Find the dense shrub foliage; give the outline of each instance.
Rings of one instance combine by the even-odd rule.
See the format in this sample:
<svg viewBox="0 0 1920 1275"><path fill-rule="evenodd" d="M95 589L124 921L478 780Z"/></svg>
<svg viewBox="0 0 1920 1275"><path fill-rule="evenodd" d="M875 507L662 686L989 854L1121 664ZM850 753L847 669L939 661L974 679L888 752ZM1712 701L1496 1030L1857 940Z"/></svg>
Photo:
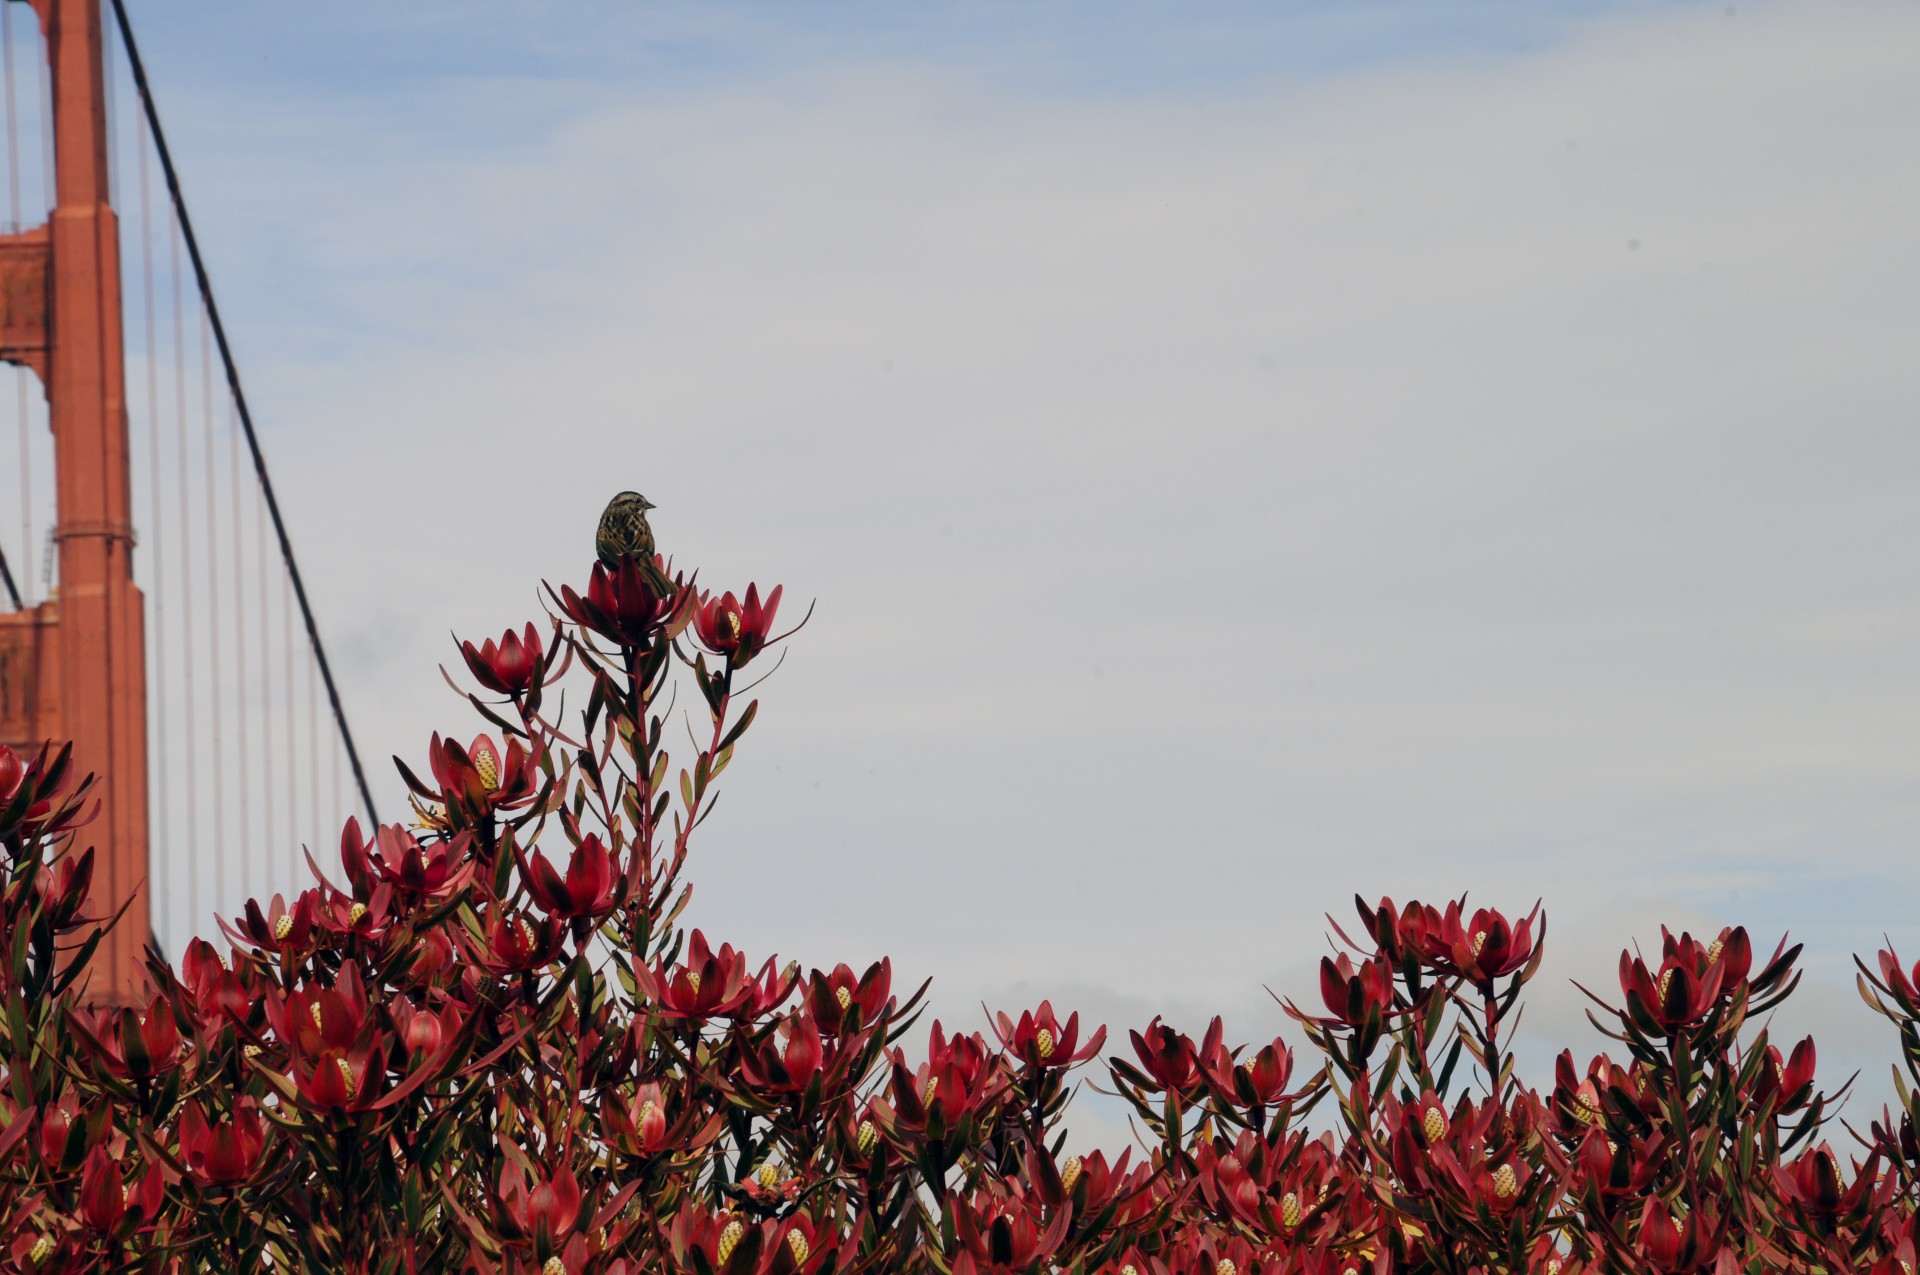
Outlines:
<svg viewBox="0 0 1920 1275"><path fill-rule="evenodd" d="M462 651L489 732L465 743L434 737L423 774L401 767L415 795L415 827L344 828L337 860L298 898L247 903L219 947L195 940L175 968L152 958L150 995L133 1007L88 1007L86 963L114 901L90 901L86 788L61 751L0 755L0 993L0 1263L17 1272L232 1271L811 1275L816 1272L1016 1273L1711 1272L1911 1270L1919 1142L1910 1112L1886 1113L1837 1150L1809 1039L1782 1049L1754 1024L1794 988L1796 948L1756 954L1743 930L1665 938L1657 957L1623 954L1617 995L1594 998L1607 1052L1560 1056L1551 1083L1535 1089L1516 1076L1509 1038L1524 986L1540 969L1545 920L1448 905L1362 903L1306 1003L1287 1005L1319 1056L1298 1061L1283 1042L1229 1046L1218 1019L1195 1038L1155 1019L1098 1064L1106 1034L1047 1004L994 1016L991 1034L913 1029L924 993L899 986L889 962L804 971L680 929L689 845L758 706L742 701L773 635L780 594L708 597L684 582L665 597L631 558L553 594L548 637L532 625ZM1112 1154L1065 1155L1059 1121L1082 1078L1122 1097L1135 1111L1142 1145ZM1886 952L1862 976L1868 1001L1895 1023L1908 1069L1920 1075L1920 975ZM671 758L664 737L697 719L687 754ZM560 678L583 703L560 712Z"/></svg>

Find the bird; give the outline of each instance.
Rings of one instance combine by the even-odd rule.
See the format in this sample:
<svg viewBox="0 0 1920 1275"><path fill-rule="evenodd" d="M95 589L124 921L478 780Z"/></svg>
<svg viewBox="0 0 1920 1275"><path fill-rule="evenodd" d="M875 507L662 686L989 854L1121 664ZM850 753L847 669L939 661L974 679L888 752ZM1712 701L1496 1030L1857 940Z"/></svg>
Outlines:
<svg viewBox="0 0 1920 1275"><path fill-rule="evenodd" d="M622 556L632 557L650 591L663 600L673 595L676 587L656 563L654 534L647 520L646 511L657 507L640 494L631 490L620 492L611 499L601 516L596 535L596 547L599 560L611 571L618 570Z"/></svg>

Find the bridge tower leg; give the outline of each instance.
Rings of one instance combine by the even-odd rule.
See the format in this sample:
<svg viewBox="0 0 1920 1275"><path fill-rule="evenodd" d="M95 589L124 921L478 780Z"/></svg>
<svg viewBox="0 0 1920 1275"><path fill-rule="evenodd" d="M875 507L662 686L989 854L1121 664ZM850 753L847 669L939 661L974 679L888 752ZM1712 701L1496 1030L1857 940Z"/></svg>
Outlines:
<svg viewBox="0 0 1920 1275"><path fill-rule="evenodd" d="M97 847L93 897L110 910L133 900L95 956L88 999L124 1003L142 989L144 948L149 942L147 744L143 597L133 581L129 443L125 396L118 224L109 200L106 104L100 0L29 0L45 32L51 73L56 197L48 225L0 238L0 358L34 367L46 390L56 466L59 593L12 624L14 660L16 694L34 705L25 727L39 736L71 738L77 771L99 776L100 816L80 834ZM39 657L17 658L23 647Z"/></svg>

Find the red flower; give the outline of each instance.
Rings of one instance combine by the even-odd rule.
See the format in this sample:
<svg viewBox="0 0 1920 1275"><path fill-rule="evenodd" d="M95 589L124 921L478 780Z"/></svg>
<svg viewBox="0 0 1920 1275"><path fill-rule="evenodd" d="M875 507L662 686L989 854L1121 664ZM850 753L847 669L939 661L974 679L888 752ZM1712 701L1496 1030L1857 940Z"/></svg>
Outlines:
<svg viewBox="0 0 1920 1275"><path fill-rule="evenodd" d="M1444 961L1448 950L1443 937L1443 920L1439 910L1414 900L1399 911L1391 899L1383 898L1377 909L1369 907L1356 895L1355 904L1360 916L1374 940L1378 951L1396 965L1408 959L1430 965Z"/></svg>
<svg viewBox="0 0 1920 1275"><path fill-rule="evenodd" d="M726 658L733 667L743 667L772 641L769 635L782 592L782 586L775 586L762 604L757 591L757 585L749 584L744 604L729 591L717 599L702 594L693 615L693 625L699 641L709 650Z"/></svg>
<svg viewBox="0 0 1920 1275"><path fill-rule="evenodd" d="M612 910L619 880L607 849L596 835L588 834L573 851L564 880L541 851L536 850L524 876L528 893L543 910L556 918L588 921L604 917Z"/></svg>
<svg viewBox="0 0 1920 1275"><path fill-rule="evenodd" d="M180 1038L170 1007L163 997L156 996L143 1011L125 1007L83 1024L84 1012L76 1012L75 1017L82 1039L114 1075L140 1080L149 1079L170 1070L178 1060Z"/></svg>
<svg viewBox="0 0 1920 1275"><path fill-rule="evenodd" d="M39 1133L39 1150L42 1164L51 1171L61 1171L78 1162L88 1143L88 1126L79 1118L78 1099L70 1089L57 1104L45 1110L41 1117Z"/></svg>
<svg viewBox="0 0 1920 1275"><path fill-rule="evenodd" d="M355 936L371 940L382 938L395 919L392 909L393 889L386 881L377 882L364 900L329 889L323 896L317 914L318 922L336 936Z"/></svg>
<svg viewBox="0 0 1920 1275"><path fill-rule="evenodd" d="M1672 953L1663 963L1658 978L1651 974L1642 960L1623 951L1620 964L1620 979L1630 1015L1645 1030L1662 1036L1697 1024L1716 1005L1726 967L1715 962L1703 979L1683 952Z"/></svg>
<svg viewBox="0 0 1920 1275"><path fill-rule="evenodd" d="M313 1057L323 1052L345 1050L359 1041L371 1027L371 1013L357 964L350 962L343 965L332 988L299 987L284 998L270 989L265 999L267 1017L277 1037L296 1053Z"/></svg>
<svg viewBox="0 0 1920 1275"><path fill-rule="evenodd" d="M94 1147L87 1157L83 1171L80 1193L82 1218L91 1229L110 1233L118 1224L125 1208L125 1192L124 1179L118 1162L109 1157L105 1145Z"/></svg>
<svg viewBox="0 0 1920 1275"><path fill-rule="evenodd" d="M770 957L755 976L746 981L747 996L732 1013L732 1017L745 1021L760 1019L773 1012L788 999L799 982L799 968L797 962L791 962L783 969L776 969L774 958Z"/></svg>
<svg viewBox="0 0 1920 1275"><path fill-rule="evenodd" d="M1842 1180L1839 1166L1829 1146L1824 1143L1775 1170L1775 1180L1781 1195L1805 1214L1822 1230L1830 1229L1840 1217L1853 1214L1879 1184L1879 1151L1875 1150L1864 1165L1856 1166L1855 1182L1849 1189Z"/></svg>
<svg viewBox="0 0 1920 1275"><path fill-rule="evenodd" d="M379 1097L379 1083L385 1077L385 1045L381 1044L371 1049L363 1046L343 1051L327 1050L312 1059L311 1064L299 1058L294 1064L293 1077L297 1093L303 1104L316 1111L364 1111Z"/></svg>
<svg viewBox="0 0 1920 1275"><path fill-rule="evenodd" d="M1709 1206L1704 1206L1687 1216L1684 1226L1677 1225L1664 1202L1656 1195L1648 1200L1642 1211L1639 1241L1641 1251L1656 1270L1673 1275L1703 1270L1710 1266L1720 1247L1721 1228Z"/></svg>
<svg viewBox="0 0 1920 1275"><path fill-rule="evenodd" d="M1025 1161L1026 1177L1038 1199L1050 1208L1057 1209L1071 1202L1073 1213L1082 1217L1097 1213L1124 1193L1131 1194L1152 1178L1152 1170L1143 1165L1144 1173L1127 1171L1132 1150L1124 1150L1111 1166L1102 1152L1096 1150L1084 1156L1072 1155L1057 1165L1042 1148L1030 1146ZM1199 1159L1211 1160L1215 1150L1210 1146L1200 1149Z"/></svg>
<svg viewBox="0 0 1920 1275"><path fill-rule="evenodd" d="M585 597L563 585L557 599L568 619L619 645L633 647L648 646L658 633L672 636L685 626L692 609L694 594L688 583L675 578L676 589L672 597L658 597L647 585L645 576L631 557L624 557L614 572L599 564L594 565Z"/></svg>
<svg viewBox="0 0 1920 1275"><path fill-rule="evenodd" d="M768 1242L775 1258L769 1265L770 1275L808 1275L823 1268L834 1255L840 1237L829 1223L816 1224L803 1213L796 1213L786 1220L784 1227Z"/></svg>
<svg viewBox="0 0 1920 1275"><path fill-rule="evenodd" d="M1658 978L1649 973L1644 962L1623 952L1620 967L1621 985L1627 997L1627 1016L1645 1032L1667 1035L1700 1024L1719 1003L1742 997L1764 995L1785 979L1799 947L1786 951L1784 941L1767 968L1750 983L1751 950L1744 928L1724 928L1716 939L1704 946L1686 932L1676 938L1663 927L1663 954Z"/></svg>
<svg viewBox="0 0 1920 1275"><path fill-rule="evenodd" d="M1515 926L1510 924L1502 914L1490 909L1479 909L1467 924L1460 923L1461 905L1457 902L1450 905L1443 922L1452 964L1459 974L1483 989L1490 987L1493 980L1524 969L1536 952L1531 928L1539 915L1539 907Z"/></svg>
<svg viewBox="0 0 1920 1275"><path fill-rule="evenodd" d="M724 943L717 953L711 950L702 931L695 929L692 934L684 963L672 969L637 966L634 977L644 997L657 1003L667 1016L697 1020L724 1017L753 1019L772 1011L790 995L799 978L797 966L790 965L785 972L777 972L770 957L756 977L747 977L745 956Z"/></svg>
<svg viewBox="0 0 1920 1275"><path fill-rule="evenodd" d="M986 1272L1015 1272L1035 1269L1057 1250L1066 1233L1072 1211L1060 1210L1047 1222L1038 1203L1018 1194L999 1196L981 1188L954 1211L955 1235L964 1247L963 1258L969 1258ZM956 1275L962 1268L960 1263L955 1264Z"/></svg>
<svg viewBox="0 0 1920 1275"><path fill-rule="evenodd" d="M1356 970L1347 956L1343 954L1336 958L1323 957L1321 963L1321 988L1323 1001L1335 1021L1348 1027L1378 1030L1386 1014L1393 1007L1393 967L1384 956L1364 963Z"/></svg>
<svg viewBox="0 0 1920 1275"><path fill-rule="evenodd" d="M539 1246L551 1250L571 1231L580 1214L582 1194L576 1178L563 1164L553 1175L536 1183L530 1192L522 1172L509 1166L503 1166L499 1182L500 1220L507 1225L502 1227L514 1238L533 1238Z"/></svg>
<svg viewBox="0 0 1920 1275"><path fill-rule="evenodd" d="M467 747L434 733L429 746L429 763L439 790L429 789L403 764L400 772L420 798L445 805L448 815L479 819L496 811L527 805L539 791L540 777L537 755L516 738L509 739L504 757L488 735L477 735Z"/></svg>
<svg viewBox="0 0 1920 1275"><path fill-rule="evenodd" d="M1130 1031L1129 1036L1136 1054L1156 1090L1164 1090L1185 1096L1190 1095L1202 1079L1199 1063L1199 1054L1190 1038L1161 1023L1157 1015L1143 1032ZM1217 1017L1210 1032L1210 1037L1222 1027Z"/></svg>
<svg viewBox="0 0 1920 1275"><path fill-rule="evenodd" d="M275 894L264 917L256 900L248 900L238 934L222 920L221 929L231 937L245 940L272 952L299 952L305 949L313 929L316 904L314 892L310 890L301 894L290 909L281 895Z"/></svg>
<svg viewBox="0 0 1920 1275"><path fill-rule="evenodd" d="M350 817L342 830L341 859L348 878L357 891L369 890L377 882L387 882L403 893L441 899L459 890L477 869L477 863L468 855L472 833L464 831L449 839L434 840L423 846L410 831L398 824L376 826L371 844L363 837L357 817ZM476 744L492 745L482 737Z"/></svg>
<svg viewBox="0 0 1920 1275"><path fill-rule="evenodd" d="M560 957L563 931L558 921L550 917L535 923L524 914L513 914L502 908L496 908L489 919L485 947L478 954L480 964L490 973L496 976L529 971L550 965Z"/></svg>
<svg viewBox="0 0 1920 1275"><path fill-rule="evenodd" d="M27 771L26 765L15 750L9 746L0 743L0 805L11 802L24 783Z"/></svg>
<svg viewBox="0 0 1920 1275"><path fill-rule="evenodd" d="M209 1126L198 1103L188 1103L182 1115L180 1128L182 1153L189 1169L201 1186L228 1186L244 1180L251 1175L264 1147L263 1123L250 1104L238 1105L227 1122Z"/></svg>
<svg viewBox="0 0 1920 1275"><path fill-rule="evenodd" d="M96 920L86 910L93 873L95 851L92 846L77 855L64 853L51 865L49 882L45 887L47 917L56 933L63 933Z"/></svg>
<svg viewBox="0 0 1920 1275"><path fill-rule="evenodd" d="M649 1082L638 1086L631 1100L625 1103L607 1103L602 1109L607 1126L609 1140L630 1156L650 1156L659 1154L673 1144L663 1091L658 1083Z"/></svg>
<svg viewBox="0 0 1920 1275"><path fill-rule="evenodd" d="M829 1034L849 1033L872 1024L888 1004L891 981L890 960L884 959L869 966L865 973L857 977L848 965L841 963L828 975L816 969L810 973L806 1001L821 1030Z"/></svg>
<svg viewBox="0 0 1920 1275"><path fill-rule="evenodd" d="M43 744L33 761L22 764L19 755L9 748L4 751L11 760L0 758L0 782L8 787L4 800L0 800L0 832L28 839L52 837L93 817L84 810L83 799L94 778L89 775L74 790L58 801L72 773L72 743L66 743L55 753L51 741Z"/></svg>
<svg viewBox="0 0 1920 1275"><path fill-rule="evenodd" d="M679 1270L704 1269L724 1275L743 1275L763 1269L761 1260L770 1224L755 1224L743 1216L728 1212L715 1213L702 1203L690 1200L682 1204L667 1229L667 1239L670 1251ZM697 1268L690 1259L697 1253L703 1265Z"/></svg>
<svg viewBox="0 0 1920 1275"><path fill-rule="evenodd" d="M1037 1011L1024 1011L1016 1025L1005 1013L997 1014L994 1026L1002 1047L1018 1055L1030 1069L1075 1067L1094 1057L1103 1045L1106 1037L1105 1026L1096 1029L1084 1049L1076 1051L1079 1034L1078 1013L1072 1013L1064 1027L1058 1022L1050 1001L1043 1001Z"/></svg>
<svg viewBox="0 0 1920 1275"><path fill-rule="evenodd" d="M1216 1051L1219 1058L1208 1060L1207 1075L1209 1086L1220 1099L1250 1108L1275 1106L1283 1101L1293 1065L1292 1051L1282 1039L1277 1038L1257 1052L1249 1063L1237 1063L1223 1049Z"/></svg>
<svg viewBox="0 0 1920 1275"><path fill-rule="evenodd" d="M1406 1125L1418 1131L1421 1144L1429 1148L1440 1146L1446 1139L1450 1125L1449 1116L1441 1100L1432 1090L1428 1090L1412 1105L1406 1109Z"/></svg>
<svg viewBox="0 0 1920 1275"><path fill-rule="evenodd" d="M909 1073L901 1050L894 1050L892 1083L895 1105L892 1126L914 1131L942 1130L941 1137L982 1108L1005 1087L979 1034L946 1036L940 1023L936 1020L931 1033L928 1062Z"/></svg>
<svg viewBox="0 0 1920 1275"><path fill-rule="evenodd" d="M477 651L471 642L461 643L462 654L476 681L497 694L519 696L538 683L544 668L544 652L534 625L527 623L523 636L508 629L497 646L491 639L485 640Z"/></svg>
<svg viewBox="0 0 1920 1275"><path fill-rule="evenodd" d="M1776 1047L1768 1046L1753 1084L1751 1095L1754 1108L1774 1114L1790 1112L1804 1106L1811 1096L1816 1062L1816 1053L1813 1037L1807 1037L1794 1047L1791 1058L1783 1067L1782 1056Z"/></svg>
<svg viewBox="0 0 1920 1275"><path fill-rule="evenodd" d="M81 1216L90 1229L109 1234L127 1223L127 1229L136 1228L156 1215L163 1199L164 1181L157 1167L150 1167L136 1188L128 1190L121 1162L110 1157L105 1145L99 1145L90 1152L84 1165L80 1190Z"/></svg>
<svg viewBox="0 0 1920 1275"><path fill-rule="evenodd" d="M1881 977L1879 981L1896 999L1909 1017L1920 1017L1920 963L1915 963L1911 976L1906 972L1897 954L1890 950L1881 950L1877 956Z"/></svg>
<svg viewBox="0 0 1920 1275"><path fill-rule="evenodd" d="M442 929L434 929L419 937L409 968L411 977L431 986L445 986L450 980L457 958L453 942Z"/></svg>
<svg viewBox="0 0 1920 1275"><path fill-rule="evenodd" d="M406 998L397 998L389 1007L397 1034L410 1059L419 1060L418 1065L433 1067L445 1056L467 1017L457 1003L448 1003L439 1011L417 1007Z"/></svg>
<svg viewBox="0 0 1920 1275"><path fill-rule="evenodd" d="M770 1039L757 1048L743 1049L740 1058L742 1071L749 1083L759 1088L768 1088L790 1094L804 1092L821 1072L824 1055L822 1036L809 1015L799 1011L782 1019L775 1034L784 1042L777 1045Z"/></svg>

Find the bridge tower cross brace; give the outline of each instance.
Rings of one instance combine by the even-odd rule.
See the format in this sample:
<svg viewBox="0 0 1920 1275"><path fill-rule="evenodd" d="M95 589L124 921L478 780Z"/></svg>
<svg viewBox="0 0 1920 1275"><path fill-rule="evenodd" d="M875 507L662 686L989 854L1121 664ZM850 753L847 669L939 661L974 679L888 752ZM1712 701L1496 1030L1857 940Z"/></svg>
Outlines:
<svg viewBox="0 0 1920 1275"><path fill-rule="evenodd" d="M76 771L96 774L100 814L79 836L96 847L94 898L110 910L132 901L94 957L88 997L98 1003L129 1002L142 989L144 951L150 937L144 605L134 581L129 433L125 397L118 221L109 198L104 36L100 0L27 0L42 26L50 65L56 196L47 224L0 237L0 359L33 368L44 386L55 447L59 593L26 612L0 617L0 737L17 747L63 738L73 740Z"/></svg>

